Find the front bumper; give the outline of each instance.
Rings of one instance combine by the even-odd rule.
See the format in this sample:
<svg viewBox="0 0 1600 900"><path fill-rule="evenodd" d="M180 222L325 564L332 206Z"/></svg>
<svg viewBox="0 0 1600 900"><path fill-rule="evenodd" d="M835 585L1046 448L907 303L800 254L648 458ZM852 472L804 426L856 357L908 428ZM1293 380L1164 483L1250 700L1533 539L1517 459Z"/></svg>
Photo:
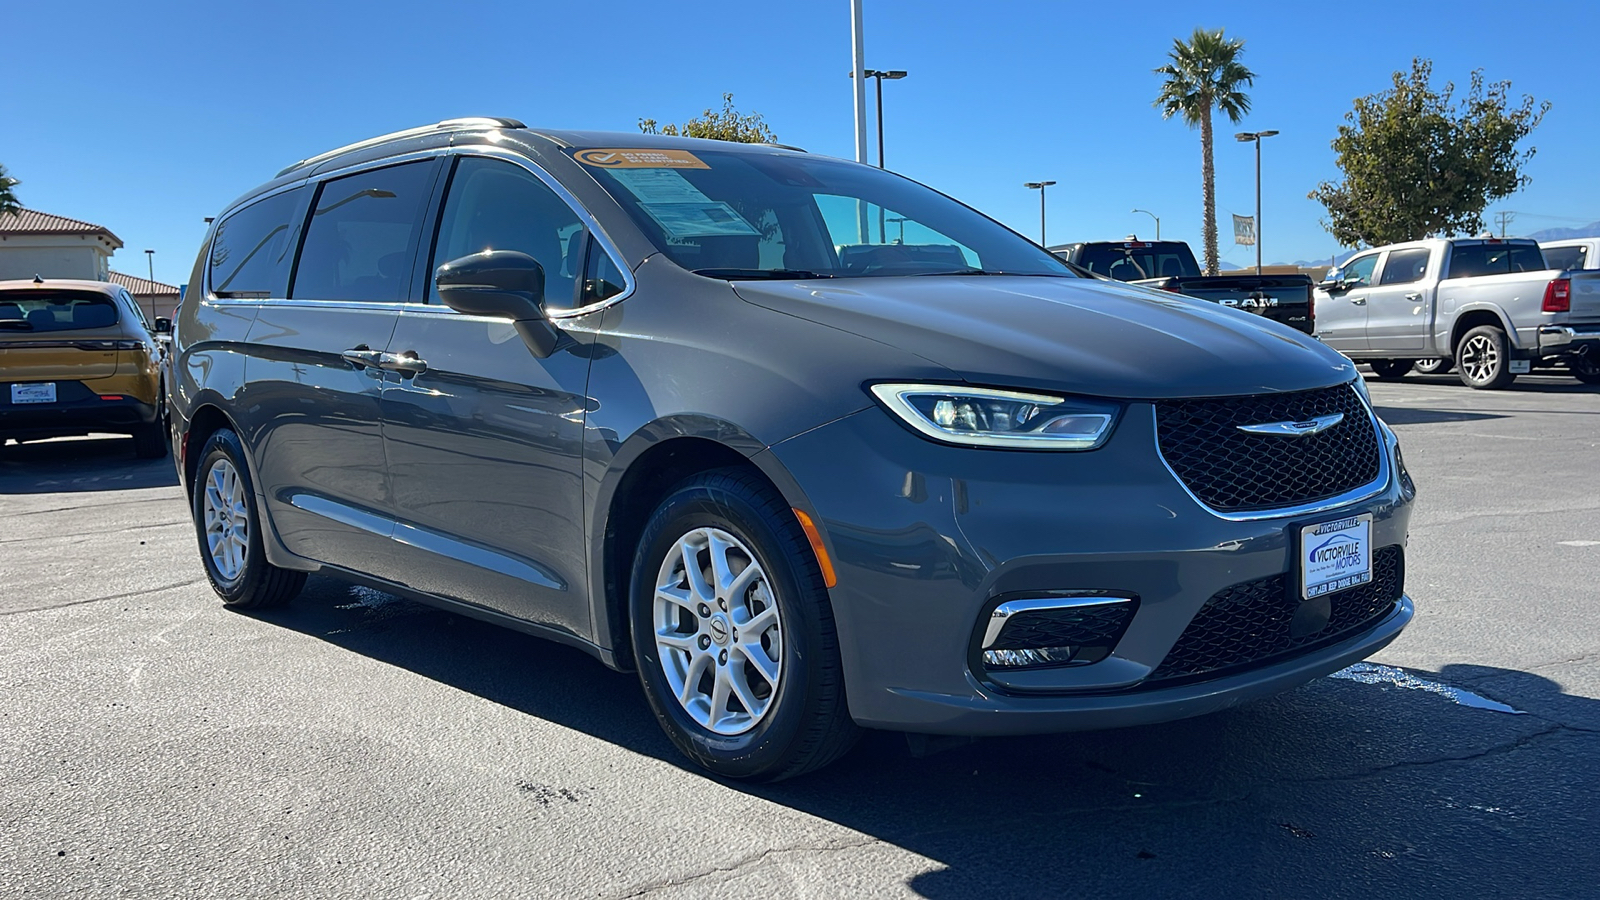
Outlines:
<svg viewBox="0 0 1600 900"><path fill-rule="evenodd" d="M944 734L1015 734L1119 727L1198 715L1296 686L1368 656L1394 639L1413 616L1409 599L1339 640L1198 679L1148 681L1208 599L1223 589L1288 572L1298 527L1360 513L1372 513L1372 549L1405 545L1410 508L1392 464L1369 497L1334 508L1293 516L1230 521L1202 507L1160 462L1149 405L1132 404L1107 445L1087 453L1011 452L947 447L923 440L874 407L769 448L804 491L837 569L838 585L829 592L839 632L851 715L866 726ZM998 598L1035 592L1097 592L1138 597L1137 610L1108 657L1086 665L1032 669L985 669L973 651Z"/></svg>

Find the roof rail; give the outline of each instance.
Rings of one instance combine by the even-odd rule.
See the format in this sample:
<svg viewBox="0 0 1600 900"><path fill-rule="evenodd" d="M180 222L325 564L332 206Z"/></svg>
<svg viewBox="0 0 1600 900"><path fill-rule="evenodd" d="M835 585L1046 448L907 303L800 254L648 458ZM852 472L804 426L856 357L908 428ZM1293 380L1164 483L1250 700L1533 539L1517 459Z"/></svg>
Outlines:
<svg viewBox="0 0 1600 900"><path fill-rule="evenodd" d="M808 153L804 148L792 145L774 142L753 142L760 146L765 146L788 150L803 153Z"/></svg>
<svg viewBox="0 0 1600 900"><path fill-rule="evenodd" d="M505 128L520 129L528 127L517 119L506 117L459 117L441 121L431 125L419 126L362 140L295 162L279 171L275 177L281 177L301 168L308 167L345 153L397 139L420 136L434 131L477 128Z"/></svg>

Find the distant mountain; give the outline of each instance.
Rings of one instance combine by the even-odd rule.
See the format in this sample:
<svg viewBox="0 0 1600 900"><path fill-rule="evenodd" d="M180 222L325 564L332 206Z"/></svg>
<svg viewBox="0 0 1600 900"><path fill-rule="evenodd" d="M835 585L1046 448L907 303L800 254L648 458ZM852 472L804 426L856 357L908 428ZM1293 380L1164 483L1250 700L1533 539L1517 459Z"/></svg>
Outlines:
<svg viewBox="0 0 1600 900"><path fill-rule="evenodd" d="M1595 221L1587 225L1574 228L1557 227L1531 233L1525 236L1538 241L1546 241L1590 237L1600 237L1600 221Z"/></svg>

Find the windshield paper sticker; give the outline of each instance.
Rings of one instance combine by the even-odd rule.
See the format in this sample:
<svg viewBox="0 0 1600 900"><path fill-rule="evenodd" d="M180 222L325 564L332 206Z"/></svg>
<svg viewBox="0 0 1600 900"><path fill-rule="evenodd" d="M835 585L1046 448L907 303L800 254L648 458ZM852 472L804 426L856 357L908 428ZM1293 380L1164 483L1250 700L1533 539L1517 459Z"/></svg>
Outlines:
<svg viewBox="0 0 1600 900"><path fill-rule="evenodd" d="M613 171L611 176L644 204L665 203L711 203L710 199L696 188L676 170L661 168L637 168Z"/></svg>
<svg viewBox="0 0 1600 900"><path fill-rule="evenodd" d="M661 226L671 240L724 235L760 235L739 213L724 202L706 200L699 202L640 203L640 207Z"/></svg>
<svg viewBox="0 0 1600 900"><path fill-rule="evenodd" d="M661 169L682 168L709 169L708 165L688 151L672 149L597 148L579 151L574 155L580 163L596 167L611 169Z"/></svg>

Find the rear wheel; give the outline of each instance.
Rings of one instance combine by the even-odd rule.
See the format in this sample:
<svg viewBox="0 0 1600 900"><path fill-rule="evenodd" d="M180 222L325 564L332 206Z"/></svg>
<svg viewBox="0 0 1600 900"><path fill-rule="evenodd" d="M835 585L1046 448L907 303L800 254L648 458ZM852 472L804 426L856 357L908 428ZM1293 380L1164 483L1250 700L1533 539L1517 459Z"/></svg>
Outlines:
<svg viewBox="0 0 1600 900"><path fill-rule="evenodd" d="M1458 375L1463 384L1476 389L1499 389L1509 386L1517 377L1510 370L1510 347L1506 332L1497 326L1485 325L1473 328L1464 334L1458 346L1455 356L1458 366Z"/></svg>
<svg viewBox="0 0 1600 900"><path fill-rule="evenodd" d="M305 583L306 574L273 566L265 556L260 520L243 448L235 432L221 428L206 441L197 470L192 507L203 565L214 590L227 606L242 609L282 606L299 593Z"/></svg>
<svg viewBox="0 0 1600 900"><path fill-rule="evenodd" d="M1413 360L1375 359L1369 360L1369 364L1380 379L1388 381L1399 380L1413 368Z"/></svg>
<svg viewBox="0 0 1600 900"><path fill-rule="evenodd" d="M1572 374L1581 382L1588 384L1600 384L1600 361L1596 361L1591 355L1585 354L1574 357L1569 364Z"/></svg>
<svg viewBox="0 0 1600 900"><path fill-rule="evenodd" d="M633 565L630 611L634 647L641 683L658 722L679 751L710 771L726 777L775 781L799 775L835 760L850 748L860 733L847 711L837 635L826 590L814 554L790 507L754 473L719 469L686 479L661 503L645 527Z"/></svg>
<svg viewBox="0 0 1600 900"><path fill-rule="evenodd" d="M142 459L158 459L166 457L168 450L168 437L164 417L158 417L156 422L135 426L132 435L136 457Z"/></svg>
<svg viewBox="0 0 1600 900"><path fill-rule="evenodd" d="M1413 368L1418 374L1427 375L1441 375L1448 374L1454 367L1453 361L1445 358L1429 358L1415 361Z"/></svg>

